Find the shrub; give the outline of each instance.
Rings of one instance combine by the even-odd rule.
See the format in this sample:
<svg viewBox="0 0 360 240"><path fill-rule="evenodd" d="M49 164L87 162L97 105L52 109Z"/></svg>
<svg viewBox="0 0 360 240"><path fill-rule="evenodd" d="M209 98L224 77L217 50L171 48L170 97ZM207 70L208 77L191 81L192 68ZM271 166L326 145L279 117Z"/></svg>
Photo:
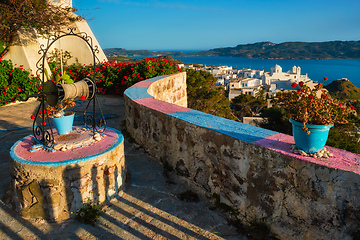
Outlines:
<svg viewBox="0 0 360 240"><path fill-rule="evenodd" d="M31 95L39 93L41 88L40 81L38 78L31 75L28 71L24 70L22 65L19 67L14 67L11 60L2 60L0 56L0 101L4 101L10 99L12 99L19 95L20 97L24 98L28 95ZM1 107L8 103L3 103L5 104L0 104Z"/></svg>
<svg viewBox="0 0 360 240"><path fill-rule="evenodd" d="M123 62L117 63L114 61L110 61L102 63L96 66L96 83L100 94L118 94L122 95L127 88L140 81L162 75L166 75L182 71L178 66L178 65L171 61L163 58L147 58L135 63ZM91 65L86 65L74 64L65 68L65 70L75 82L87 77L93 77L94 71L94 67ZM53 76L60 75L60 66L52 69Z"/></svg>
<svg viewBox="0 0 360 240"><path fill-rule="evenodd" d="M104 211L102 209L103 205L98 203L99 202L95 202L88 200L88 202L84 203L82 207L76 212L76 217L74 218L82 223L94 225L94 224L96 221Z"/></svg>
<svg viewBox="0 0 360 240"><path fill-rule="evenodd" d="M302 81L298 84L293 82L292 87L298 87L297 91L281 91L276 94L276 99L272 102L276 105L284 107L287 111L289 118L304 124L303 130L309 134L310 132L305 125L306 124L328 125L331 124L338 123L342 124L347 123L348 114L354 113L355 107L343 105L343 104L335 99L332 99L328 92L324 89L322 83L317 84L313 89L309 87ZM325 76L324 81L328 80Z"/></svg>
<svg viewBox="0 0 360 240"><path fill-rule="evenodd" d="M211 74L204 71L196 71L192 69L187 69L187 88L188 106L189 108L204 112L210 114L234 120L234 118L231 112L230 104L229 100L225 96L225 92L224 88L215 86L216 80L218 79Z"/></svg>

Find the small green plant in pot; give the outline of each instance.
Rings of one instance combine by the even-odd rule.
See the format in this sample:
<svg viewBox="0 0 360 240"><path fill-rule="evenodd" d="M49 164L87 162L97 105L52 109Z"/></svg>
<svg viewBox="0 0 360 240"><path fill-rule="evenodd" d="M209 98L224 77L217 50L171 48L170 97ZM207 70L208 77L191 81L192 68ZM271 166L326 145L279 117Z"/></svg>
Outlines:
<svg viewBox="0 0 360 240"><path fill-rule="evenodd" d="M285 108L292 124L293 124L293 131L296 147L300 150L308 154L313 154L321 151L324 147L327 140L329 129L336 123L343 124L347 123L348 114L355 113L355 107L342 103L330 96L327 90L323 88L323 83L319 83L315 87L311 88L303 82L299 82L299 84L295 83L291 84L294 90L290 91L281 91L276 94L276 98L273 100L274 104ZM325 76L324 81L328 80Z"/></svg>

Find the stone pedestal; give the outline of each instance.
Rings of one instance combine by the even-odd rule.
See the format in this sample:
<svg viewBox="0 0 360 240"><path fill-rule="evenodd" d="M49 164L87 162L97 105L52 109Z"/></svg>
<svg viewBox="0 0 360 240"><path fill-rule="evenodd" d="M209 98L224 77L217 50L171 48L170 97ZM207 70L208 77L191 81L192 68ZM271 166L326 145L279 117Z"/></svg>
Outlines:
<svg viewBox="0 0 360 240"><path fill-rule="evenodd" d="M65 220L75 215L77 209L81 208L84 202L93 201L102 203L117 195L124 183L125 177L124 143L122 134L115 129L107 128L105 132L105 137L100 141L84 147L63 151L50 152L42 150L35 152L28 151L32 145L31 141L32 135L24 138L15 143L11 149L10 154L10 166L11 182L4 199L5 203L11 207L24 218L39 218L57 222Z"/></svg>

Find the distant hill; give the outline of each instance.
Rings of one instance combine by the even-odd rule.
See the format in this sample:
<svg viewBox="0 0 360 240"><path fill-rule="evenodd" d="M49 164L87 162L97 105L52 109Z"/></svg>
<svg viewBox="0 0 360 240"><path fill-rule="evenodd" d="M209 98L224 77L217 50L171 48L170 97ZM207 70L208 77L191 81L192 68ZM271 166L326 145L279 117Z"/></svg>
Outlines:
<svg viewBox="0 0 360 240"><path fill-rule="evenodd" d="M103 49L104 52L107 57L113 57L122 56L129 57L148 56L154 56L175 55L183 54L182 52L178 51L160 51L140 50L128 50L124 48L109 48L107 49Z"/></svg>
<svg viewBox="0 0 360 240"><path fill-rule="evenodd" d="M115 60L119 62L131 62L129 63L140 62L142 60L141 58L137 59L135 59L123 56L117 56L115 57L108 57L108 60ZM153 58L160 58L160 57L171 61L177 64L181 64L182 62L180 60L172 58L171 56L167 55L163 56L153 56Z"/></svg>
<svg viewBox="0 0 360 240"><path fill-rule="evenodd" d="M326 42L286 42L278 44L275 44L271 42L261 42L250 44L240 44L235 47L217 48L206 51L191 53L185 53L178 51L173 51L169 52L163 51L133 50L128 50L121 48L104 49L105 54L109 57L122 55L123 56L149 56L170 55L174 57L179 56L229 56L247 58L279 59L360 59L360 41L330 41Z"/></svg>
<svg viewBox="0 0 360 240"><path fill-rule="evenodd" d="M119 62L129 62L133 63L131 62L136 62L136 59L131 58L119 55L120 56L111 57L107 57L109 61L115 60Z"/></svg>
<svg viewBox="0 0 360 240"><path fill-rule="evenodd" d="M348 80L335 80L329 84L324 86L329 92L331 96L335 97L342 100L360 100L360 88L357 88L353 83Z"/></svg>
<svg viewBox="0 0 360 240"><path fill-rule="evenodd" d="M287 42L276 44L269 42L262 42L251 44L239 45L235 47L221 48L212 49L210 50L197 53L198 56L232 56L248 58L282 59L333 59L335 58L360 59L360 41L331 41L329 42Z"/></svg>

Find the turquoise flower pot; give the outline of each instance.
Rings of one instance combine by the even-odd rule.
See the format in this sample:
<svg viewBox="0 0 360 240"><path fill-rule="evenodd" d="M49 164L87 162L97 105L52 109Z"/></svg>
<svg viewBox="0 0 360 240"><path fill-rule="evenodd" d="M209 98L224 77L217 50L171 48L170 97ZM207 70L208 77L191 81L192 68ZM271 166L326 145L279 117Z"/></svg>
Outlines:
<svg viewBox="0 0 360 240"><path fill-rule="evenodd" d="M58 117L54 117L53 120L55 127L59 135L64 135L69 133L72 132L73 123L74 121L74 117L75 113L73 112L66 112L64 116Z"/></svg>
<svg viewBox="0 0 360 240"><path fill-rule="evenodd" d="M310 133L311 134L306 134L306 132L301 128L305 125L304 124L293 120L294 119L289 119L289 120L292 124L292 129L295 142L297 148L300 150L304 151L306 153L315 153L323 149L325 145L328 138L328 134L330 129L333 125L316 125L308 124L305 126L309 129Z"/></svg>

